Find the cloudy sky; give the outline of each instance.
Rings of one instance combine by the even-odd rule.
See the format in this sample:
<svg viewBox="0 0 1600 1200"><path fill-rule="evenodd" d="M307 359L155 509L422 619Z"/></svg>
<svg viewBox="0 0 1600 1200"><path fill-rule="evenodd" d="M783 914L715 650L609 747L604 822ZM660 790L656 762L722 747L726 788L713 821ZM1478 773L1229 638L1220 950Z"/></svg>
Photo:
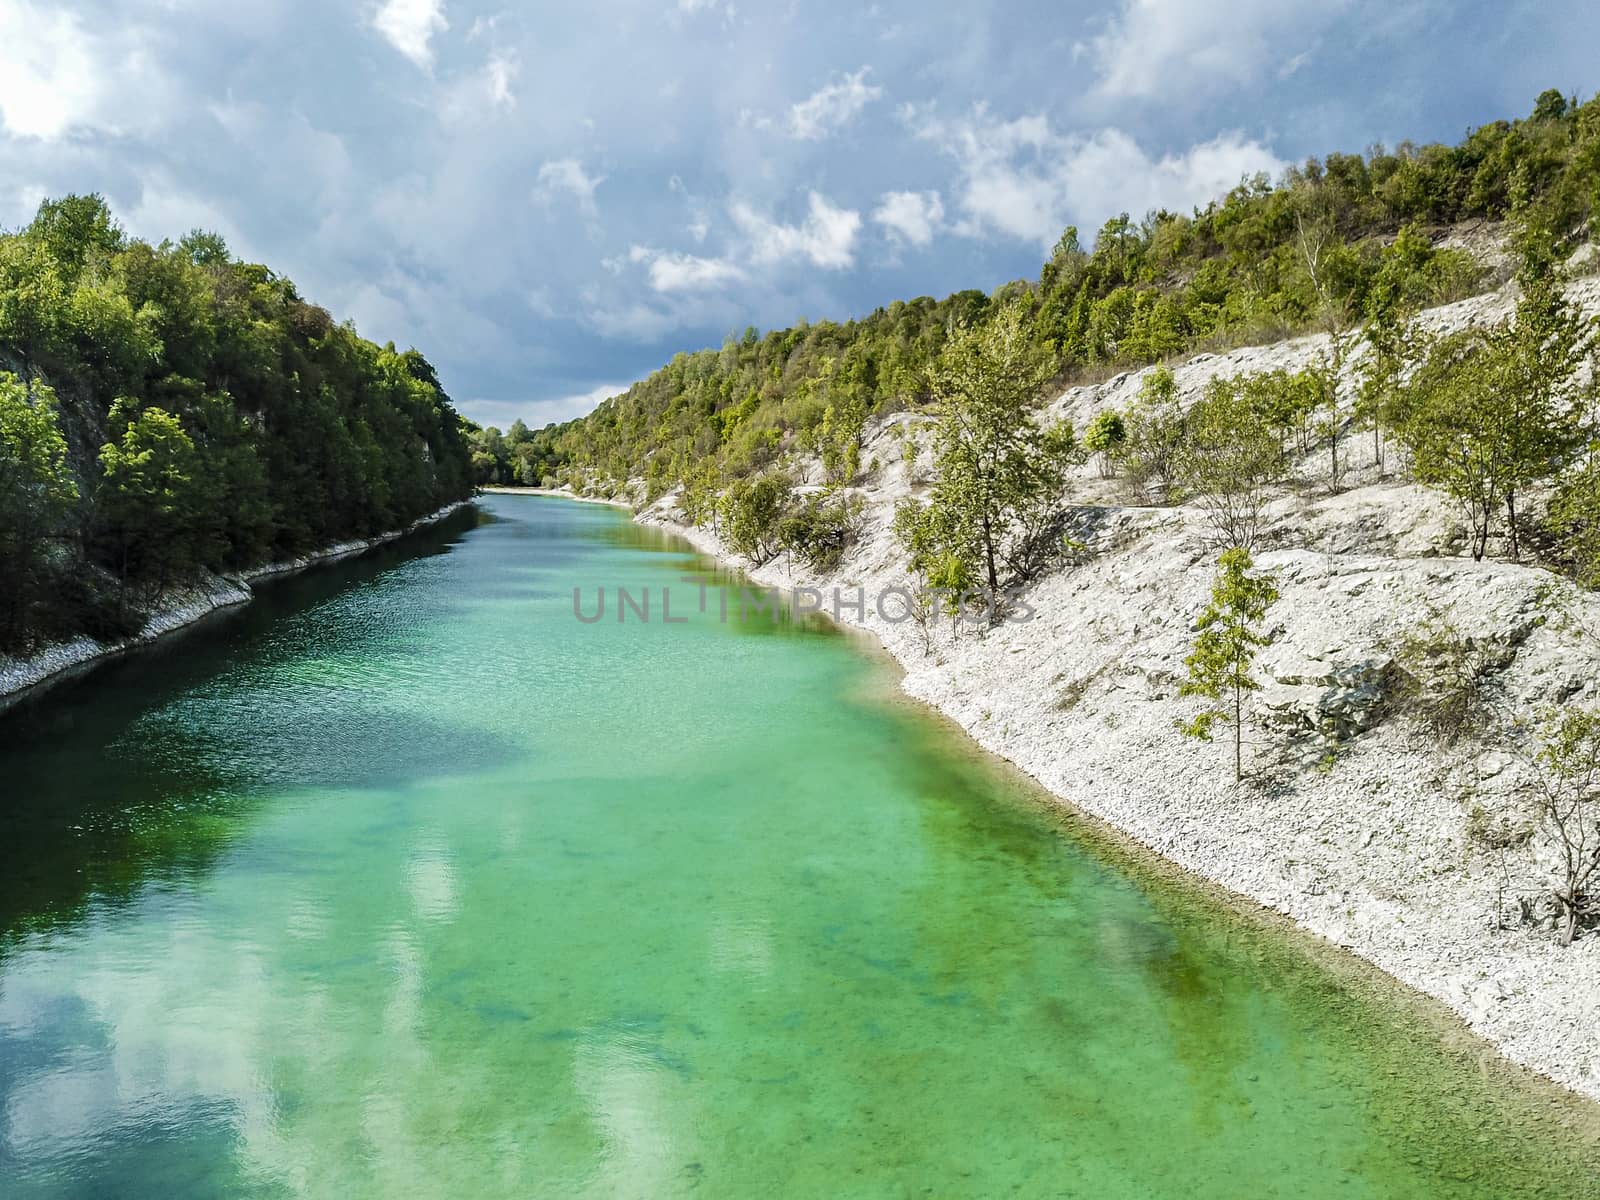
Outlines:
<svg viewBox="0 0 1600 1200"><path fill-rule="evenodd" d="M238 255L266 262L369 337L422 348L468 416L503 426L519 415L533 425L579 413L682 350L718 344L730 330L865 313L884 301L1030 277L1067 222L1090 234L1113 212L1194 206L1253 172L1328 151L1402 140L1456 140L1467 127L1525 111L1548 85L1587 96L1600 88L1600 7L1587 0L1177 0L758 3L754 0L606 0L518 6L495 0L0 1L0 227L23 225L43 195L100 190L131 232L156 240L202 226L224 234Z"/></svg>

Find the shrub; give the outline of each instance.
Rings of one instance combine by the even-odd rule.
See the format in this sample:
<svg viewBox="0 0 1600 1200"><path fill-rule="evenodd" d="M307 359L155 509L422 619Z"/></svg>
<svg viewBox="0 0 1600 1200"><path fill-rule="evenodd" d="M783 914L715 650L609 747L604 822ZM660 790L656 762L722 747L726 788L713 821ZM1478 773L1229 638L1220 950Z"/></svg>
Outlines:
<svg viewBox="0 0 1600 1200"><path fill-rule="evenodd" d="M1539 733L1540 746L1536 760L1541 787L1538 809L1541 826L1560 849L1560 883L1553 894L1564 922L1563 941L1570 944L1581 924L1600 913L1600 823L1600 711L1575 708L1553 708L1545 713Z"/></svg>
<svg viewBox="0 0 1600 1200"><path fill-rule="evenodd" d="M842 496L830 499L821 494L806 497L779 521L778 538L784 549L815 571L826 572L837 567L845 552L859 535L863 504L858 496Z"/></svg>
<svg viewBox="0 0 1600 1200"><path fill-rule="evenodd" d="M793 491L791 481L783 474L771 474L753 478L736 479L724 493L719 504L722 521L722 536L730 549L746 558L753 567L772 561L783 548L780 532L782 519L790 504Z"/></svg>
<svg viewBox="0 0 1600 1200"><path fill-rule="evenodd" d="M1117 456L1127 437L1125 423L1121 414L1113 410L1102 410L1090 421L1085 431L1083 445L1086 451L1097 454L1100 473L1104 479L1114 476Z"/></svg>
<svg viewBox="0 0 1600 1200"><path fill-rule="evenodd" d="M1443 745L1451 745L1480 724L1485 717L1487 679L1491 673L1506 663L1506 652L1480 639L1465 636L1447 615L1435 610L1416 628L1407 632L1395 654L1405 680L1400 694L1421 725Z"/></svg>
<svg viewBox="0 0 1600 1200"><path fill-rule="evenodd" d="M1140 487L1158 489L1163 499L1169 499L1178 474L1179 458L1185 439L1185 415L1177 397L1176 382L1170 370L1163 367L1152 370L1145 379L1136 402L1126 417L1122 457L1127 465L1130 481Z"/></svg>

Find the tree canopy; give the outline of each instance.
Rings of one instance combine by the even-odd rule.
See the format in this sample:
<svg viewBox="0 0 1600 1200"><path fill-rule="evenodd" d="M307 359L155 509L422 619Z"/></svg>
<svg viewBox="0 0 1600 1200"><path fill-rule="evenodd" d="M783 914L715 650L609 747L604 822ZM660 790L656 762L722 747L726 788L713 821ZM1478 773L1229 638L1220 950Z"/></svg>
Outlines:
<svg viewBox="0 0 1600 1200"><path fill-rule="evenodd" d="M467 434L428 361L418 351L375 345L300 296L294 285L265 266L234 260L220 236L199 231L155 245L126 236L99 195L46 200L29 226L0 238L0 503L12 516L0 541L1 569L12 586L1 631L7 646L102 626L106 597L96 597L96 567L116 578L114 610L125 615L129 591L144 594L202 569L229 570L391 530L472 491Z"/></svg>

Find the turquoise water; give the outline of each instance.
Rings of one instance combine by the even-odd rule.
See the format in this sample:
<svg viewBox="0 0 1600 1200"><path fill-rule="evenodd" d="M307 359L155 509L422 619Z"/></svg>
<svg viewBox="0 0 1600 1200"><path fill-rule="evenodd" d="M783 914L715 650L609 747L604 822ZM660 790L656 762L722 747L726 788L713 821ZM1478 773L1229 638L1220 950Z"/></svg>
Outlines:
<svg viewBox="0 0 1600 1200"><path fill-rule="evenodd" d="M852 640L819 625L728 622L696 613L688 574L718 582L692 554L603 507L495 496L474 513L376 556L278 585L250 607L152 653L121 661L0 723L0 1196L653 1197L687 1196L1483 1197L1600 1195L1593 1114L1525 1081L1351 964L1183 882L1056 811L933 719L892 698L888 674ZM677 624L574 620L571 588L672 589Z"/></svg>

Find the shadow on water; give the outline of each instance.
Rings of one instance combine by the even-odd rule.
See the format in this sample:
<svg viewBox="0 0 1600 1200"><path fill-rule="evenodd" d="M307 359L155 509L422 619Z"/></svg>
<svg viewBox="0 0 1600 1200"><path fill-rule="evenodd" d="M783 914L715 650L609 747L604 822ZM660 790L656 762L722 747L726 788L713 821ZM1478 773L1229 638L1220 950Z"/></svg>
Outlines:
<svg viewBox="0 0 1600 1200"><path fill-rule="evenodd" d="M284 679L274 669L320 648L361 663L425 674L429 663L391 624L357 621L342 602L448 551L493 516L471 507L427 528L354 559L263 584L254 600L108 664L0 715L0 763L4 764L7 800L0 807L0 952L18 934L75 921L89 902L121 904L147 882L187 880L204 873L237 837L266 795L287 790L390 788L506 760L511 750L490 733L396 707L371 693L363 678ZM435 613L416 609L416 589L404 589L408 623L423 624Z"/></svg>

